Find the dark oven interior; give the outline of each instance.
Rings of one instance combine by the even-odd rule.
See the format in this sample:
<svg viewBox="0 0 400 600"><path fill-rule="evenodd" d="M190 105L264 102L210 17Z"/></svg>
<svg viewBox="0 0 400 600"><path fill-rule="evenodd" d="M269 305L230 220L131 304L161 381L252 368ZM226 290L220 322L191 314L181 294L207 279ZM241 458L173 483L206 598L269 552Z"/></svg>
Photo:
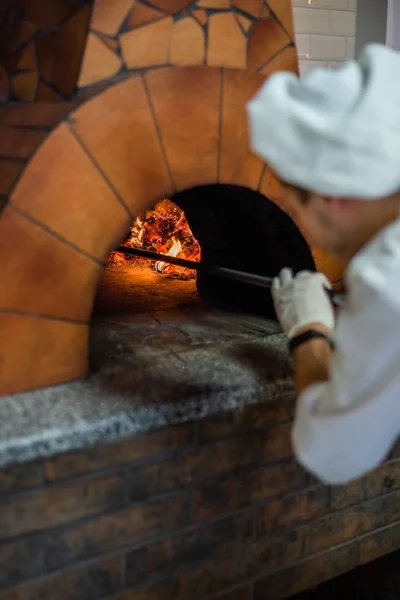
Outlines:
<svg viewBox="0 0 400 600"><path fill-rule="evenodd" d="M228 185L208 185L192 188L178 193L169 200L157 205L156 212L150 211L137 219L123 243L163 254L169 253L193 260L202 260L208 263L242 271L272 277L278 274L283 267L289 266L296 272L303 269L315 270L315 264L310 249L301 233L289 216L274 203L259 193L243 187ZM112 314L147 313L154 311L200 306L213 307L263 316L274 320L275 314L269 290L259 287L200 272L188 271L144 259L114 254L104 272L95 304L94 316L103 316ZM174 245L177 241L179 250Z"/></svg>

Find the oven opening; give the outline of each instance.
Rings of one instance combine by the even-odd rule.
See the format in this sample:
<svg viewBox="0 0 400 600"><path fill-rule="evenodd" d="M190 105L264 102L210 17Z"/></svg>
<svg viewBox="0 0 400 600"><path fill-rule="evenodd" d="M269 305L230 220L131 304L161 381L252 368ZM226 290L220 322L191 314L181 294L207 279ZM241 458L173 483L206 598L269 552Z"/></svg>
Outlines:
<svg viewBox="0 0 400 600"><path fill-rule="evenodd" d="M137 217L121 244L127 247L213 265L268 277L276 276L284 266L289 266L296 272L303 269L315 270L315 264L310 249L301 233L289 216L274 203L259 193L240 186L216 184L196 187L180 192L168 199L161 199L153 209ZM101 280L95 304L94 316L122 316L181 308L213 307L229 311L256 315L270 319L276 319L269 289L198 270L185 268L160 260L153 260L113 251Z"/></svg>

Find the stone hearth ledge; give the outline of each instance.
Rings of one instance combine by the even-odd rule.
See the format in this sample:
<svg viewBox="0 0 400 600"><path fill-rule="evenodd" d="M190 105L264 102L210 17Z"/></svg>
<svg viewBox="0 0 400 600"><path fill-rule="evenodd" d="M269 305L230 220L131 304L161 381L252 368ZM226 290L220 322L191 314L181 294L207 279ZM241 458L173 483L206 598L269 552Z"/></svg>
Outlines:
<svg viewBox="0 0 400 600"><path fill-rule="evenodd" d="M274 322L263 319L235 316L214 311L205 318L194 311L189 311L182 318L183 310L133 317L131 323L97 319L92 325L92 373L89 379L0 398L0 467L50 457L55 455L130 438L152 430L201 419L219 412L241 410L247 406L276 400L293 392L293 381L285 337Z"/></svg>

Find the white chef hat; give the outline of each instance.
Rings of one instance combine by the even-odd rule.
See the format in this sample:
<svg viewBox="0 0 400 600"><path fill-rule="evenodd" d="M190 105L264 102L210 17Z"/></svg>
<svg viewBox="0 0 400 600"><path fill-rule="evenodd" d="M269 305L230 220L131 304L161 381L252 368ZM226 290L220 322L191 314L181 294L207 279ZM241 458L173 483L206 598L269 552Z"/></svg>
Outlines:
<svg viewBox="0 0 400 600"><path fill-rule="evenodd" d="M282 72L272 75L248 104L251 146L254 151L267 161L283 181L328 196L345 196L369 200L381 198L400 190L400 54L384 46L374 44L367 46L359 60L348 62L338 70L316 69L300 80L292 73Z"/></svg>

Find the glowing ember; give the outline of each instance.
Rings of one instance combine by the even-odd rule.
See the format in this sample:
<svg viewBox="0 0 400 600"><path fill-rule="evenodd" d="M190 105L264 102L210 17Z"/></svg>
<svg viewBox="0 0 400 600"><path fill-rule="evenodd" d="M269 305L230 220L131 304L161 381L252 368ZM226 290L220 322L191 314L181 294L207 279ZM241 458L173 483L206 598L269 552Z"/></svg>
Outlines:
<svg viewBox="0 0 400 600"><path fill-rule="evenodd" d="M182 252L182 247L180 242L174 237L172 237L172 245L170 249L167 254L167 255L171 256L176 257ZM168 273L169 270L174 267L174 266L161 261L157 261L155 265L156 272L164 273Z"/></svg>
<svg viewBox="0 0 400 600"><path fill-rule="evenodd" d="M128 238L124 240L123 244L132 247L199 262L201 257L201 249L190 228L183 211L175 204L168 199L164 199L156 205L155 209L139 216L132 226ZM155 265L155 271L176 278L187 279L195 277L195 271L168 264L159 260ZM133 262L125 254L113 253L110 259L110 263ZM136 258L133 263L152 264L145 260Z"/></svg>

